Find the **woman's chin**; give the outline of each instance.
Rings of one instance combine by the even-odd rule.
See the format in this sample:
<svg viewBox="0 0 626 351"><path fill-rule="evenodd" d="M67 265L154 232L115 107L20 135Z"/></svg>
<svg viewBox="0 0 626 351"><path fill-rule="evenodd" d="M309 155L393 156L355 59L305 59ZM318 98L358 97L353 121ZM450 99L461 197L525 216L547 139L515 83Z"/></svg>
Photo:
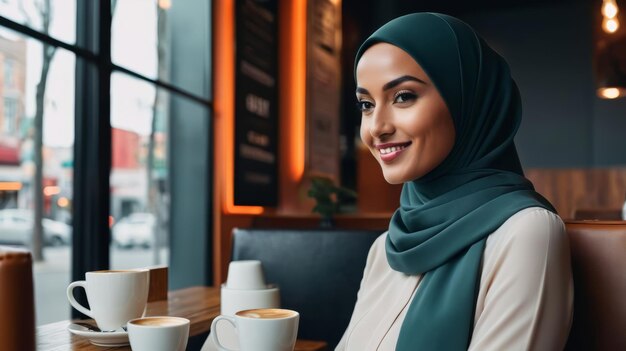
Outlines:
<svg viewBox="0 0 626 351"><path fill-rule="evenodd" d="M384 172L383 170L383 175L387 183L394 185L399 184L401 184L407 181L402 177L397 174L394 174L390 172Z"/></svg>

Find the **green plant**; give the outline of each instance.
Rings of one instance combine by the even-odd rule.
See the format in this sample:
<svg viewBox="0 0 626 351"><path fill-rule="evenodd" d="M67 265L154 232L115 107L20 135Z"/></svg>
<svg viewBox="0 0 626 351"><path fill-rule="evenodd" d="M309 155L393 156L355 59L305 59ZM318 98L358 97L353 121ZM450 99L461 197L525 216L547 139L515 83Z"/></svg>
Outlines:
<svg viewBox="0 0 626 351"><path fill-rule="evenodd" d="M308 196L315 199L316 204L312 212L316 212L326 219L331 219L333 215L339 213L341 209L341 202L350 199L358 197L355 191L339 186L335 185L331 179L323 177L313 177L311 180L311 187L308 192Z"/></svg>

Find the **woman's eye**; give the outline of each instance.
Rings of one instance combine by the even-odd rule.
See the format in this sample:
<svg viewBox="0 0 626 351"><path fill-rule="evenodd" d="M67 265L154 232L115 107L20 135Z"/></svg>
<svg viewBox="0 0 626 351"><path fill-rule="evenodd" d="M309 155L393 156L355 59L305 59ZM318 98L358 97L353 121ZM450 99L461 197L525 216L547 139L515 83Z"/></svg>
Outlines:
<svg viewBox="0 0 626 351"><path fill-rule="evenodd" d="M369 111L372 107L373 109L373 104L370 102L365 100L361 100L356 103L357 109L362 112L364 112Z"/></svg>
<svg viewBox="0 0 626 351"><path fill-rule="evenodd" d="M417 97L417 95L413 93L409 92L399 92L394 98L394 103L403 103L415 100Z"/></svg>

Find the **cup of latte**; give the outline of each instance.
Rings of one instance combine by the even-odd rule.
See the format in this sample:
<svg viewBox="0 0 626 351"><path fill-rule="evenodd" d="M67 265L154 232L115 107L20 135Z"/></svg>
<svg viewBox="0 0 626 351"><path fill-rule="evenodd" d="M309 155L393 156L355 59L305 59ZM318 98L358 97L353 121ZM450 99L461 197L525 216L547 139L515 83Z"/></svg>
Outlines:
<svg viewBox="0 0 626 351"><path fill-rule="evenodd" d="M149 271L145 269L137 269L135 270L107 270L87 272L85 280L72 282L67 289L67 296L71 305L82 313L94 319L98 327L103 331L110 331L117 330L124 326L129 320L143 316L146 308L149 289ZM78 287L85 288L90 310L83 306L73 297L73 290Z"/></svg>
<svg viewBox="0 0 626 351"><path fill-rule="evenodd" d="M129 321L127 327L131 349L134 351L185 351L189 335L190 321L185 318L165 316L155 316L135 319Z"/></svg>
<svg viewBox="0 0 626 351"><path fill-rule="evenodd" d="M270 308L265 309L257 309L245 310L237 312L234 317L221 315L214 319L211 326L211 337L217 347L220 351L235 351L223 346L219 339L219 331L216 327L219 321L224 321L233 325L236 329L239 346L239 351L293 351L297 337L298 326L299 322L299 313L293 310Z"/></svg>

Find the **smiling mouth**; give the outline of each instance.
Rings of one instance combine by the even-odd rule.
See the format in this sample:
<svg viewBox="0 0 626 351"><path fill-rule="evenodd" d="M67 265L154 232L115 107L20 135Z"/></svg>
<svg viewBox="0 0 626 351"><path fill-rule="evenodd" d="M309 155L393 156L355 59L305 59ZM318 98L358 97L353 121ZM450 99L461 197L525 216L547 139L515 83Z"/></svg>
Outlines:
<svg viewBox="0 0 626 351"><path fill-rule="evenodd" d="M408 146L409 145L403 145L401 146L396 146L379 149L380 153L384 155L394 152L402 150Z"/></svg>
<svg viewBox="0 0 626 351"><path fill-rule="evenodd" d="M396 158L397 156L411 144L411 142L404 143L387 143L374 146L379 150L381 159L386 162L389 162Z"/></svg>
<svg viewBox="0 0 626 351"><path fill-rule="evenodd" d="M411 144L411 142L407 142L405 143L399 143L395 144L389 143L378 145L375 146L379 151L382 155L388 154L405 149L407 147Z"/></svg>

